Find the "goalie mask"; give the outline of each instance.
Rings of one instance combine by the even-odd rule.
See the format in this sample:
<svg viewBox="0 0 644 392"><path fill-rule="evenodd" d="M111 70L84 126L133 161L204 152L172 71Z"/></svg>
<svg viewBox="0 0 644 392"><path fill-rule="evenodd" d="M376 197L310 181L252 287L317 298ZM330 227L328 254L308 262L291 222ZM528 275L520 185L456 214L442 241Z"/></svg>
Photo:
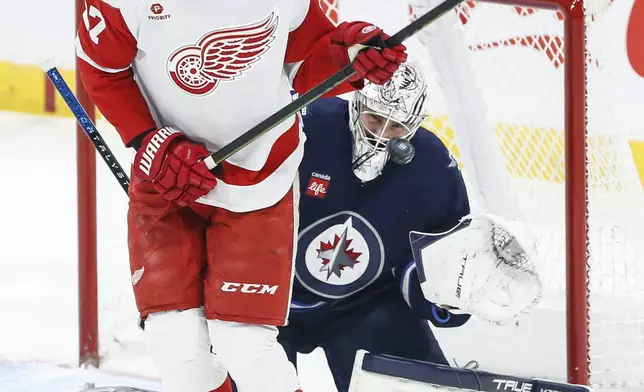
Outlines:
<svg viewBox="0 0 644 392"><path fill-rule="evenodd" d="M353 148L352 167L356 176L364 182L371 181L381 173L390 157L391 151L398 151L387 145L390 140L397 139L407 141L412 138L426 117L425 105L427 96L427 90L425 77L421 68L415 64L402 64L391 80L382 86L370 82L360 91L356 92L350 106L350 126L353 136ZM403 159L406 164L411 158ZM413 147L407 143L407 150Z"/></svg>

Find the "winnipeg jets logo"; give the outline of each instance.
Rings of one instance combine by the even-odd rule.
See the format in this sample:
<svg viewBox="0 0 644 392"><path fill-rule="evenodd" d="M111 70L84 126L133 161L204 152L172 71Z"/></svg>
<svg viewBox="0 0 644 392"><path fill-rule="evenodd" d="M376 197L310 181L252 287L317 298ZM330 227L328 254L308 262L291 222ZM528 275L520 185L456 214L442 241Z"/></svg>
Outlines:
<svg viewBox="0 0 644 392"><path fill-rule="evenodd" d="M326 298L343 298L363 289L380 276L384 267L384 249L382 240L371 224L359 214L351 211L345 211L320 219L301 231L299 236L296 265L296 276L299 282L310 291Z"/></svg>
<svg viewBox="0 0 644 392"><path fill-rule="evenodd" d="M250 68L253 63L257 62L268 49L275 38L275 34L279 21L278 15L274 12L260 22L246 26L217 30L206 34L194 45L185 46L175 51L168 59L167 68L170 77L177 87L190 94L198 96L206 95L214 91L220 82L233 80L241 75Z"/></svg>
<svg viewBox="0 0 644 392"><path fill-rule="evenodd" d="M340 236L335 235L333 242L321 242L318 251L318 256L322 261L322 266L320 271L327 271L327 280L333 275L340 277L343 270L347 267L353 268L355 264L359 262L358 257L362 254L350 248L352 240L347 238L348 236L348 227L345 227Z"/></svg>
<svg viewBox="0 0 644 392"><path fill-rule="evenodd" d="M448 168L459 168L458 162L454 156L450 151L449 153L450 163L448 164Z"/></svg>

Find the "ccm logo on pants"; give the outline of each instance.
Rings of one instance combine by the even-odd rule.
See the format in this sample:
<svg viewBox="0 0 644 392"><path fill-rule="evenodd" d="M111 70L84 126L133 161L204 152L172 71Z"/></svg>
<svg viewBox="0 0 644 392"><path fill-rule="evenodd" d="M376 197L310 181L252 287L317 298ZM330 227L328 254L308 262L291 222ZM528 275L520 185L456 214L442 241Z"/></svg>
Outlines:
<svg viewBox="0 0 644 392"><path fill-rule="evenodd" d="M278 285L271 286L264 284L234 283L236 282L223 282L222 291L229 292L239 292L253 294L267 294L274 295L278 289Z"/></svg>

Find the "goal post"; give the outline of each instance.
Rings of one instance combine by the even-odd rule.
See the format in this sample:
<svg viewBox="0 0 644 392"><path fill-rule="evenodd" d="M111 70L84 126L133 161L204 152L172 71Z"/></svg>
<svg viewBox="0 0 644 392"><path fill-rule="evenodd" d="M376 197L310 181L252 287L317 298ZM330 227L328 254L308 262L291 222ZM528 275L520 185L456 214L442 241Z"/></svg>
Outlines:
<svg viewBox="0 0 644 392"><path fill-rule="evenodd" d="M79 323L79 365L88 366L99 366L98 306L97 245L96 151L80 126L76 123L77 182L78 242L78 281L79 289L78 293ZM95 107L80 79L80 75L76 71L76 96L91 120L95 122ZM75 5L76 14L75 21L75 27L82 19L82 13L85 7L85 0L76 0Z"/></svg>

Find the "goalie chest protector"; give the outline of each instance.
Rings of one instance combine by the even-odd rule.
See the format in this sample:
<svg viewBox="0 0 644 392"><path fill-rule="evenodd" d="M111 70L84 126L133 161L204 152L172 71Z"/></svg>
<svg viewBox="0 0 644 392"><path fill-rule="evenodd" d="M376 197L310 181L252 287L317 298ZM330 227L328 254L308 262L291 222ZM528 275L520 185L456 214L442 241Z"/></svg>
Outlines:
<svg viewBox="0 0 644 392"><path fill-rule="evenodd" d="M304 159L299 169L300 193L300 220L292 310L301 311L326 308L351 301L357 294L366 295L375 290L394 284L393 269L401 264L406 265L412 260L409 239L409 231L441 232L453 227L469 210L465 187L457 164L441 141L430 132L420 129L411 141L416 149L416 157L407 165L399 165L389 162L379 177L364 184L352 173L352 134L349 127L348 101L338 98L319 99L303 111L304 131L307 136Z"/></svg>

